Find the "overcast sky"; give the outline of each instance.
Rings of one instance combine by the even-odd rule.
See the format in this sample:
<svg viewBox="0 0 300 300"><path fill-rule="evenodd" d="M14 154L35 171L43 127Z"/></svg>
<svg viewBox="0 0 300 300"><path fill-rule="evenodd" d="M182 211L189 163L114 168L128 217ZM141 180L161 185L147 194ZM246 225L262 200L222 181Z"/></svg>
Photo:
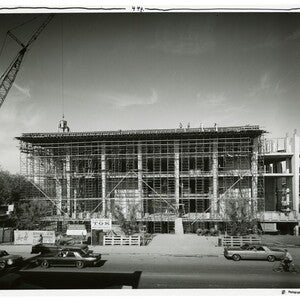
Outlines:
<svg viewBox="0 0 300 300"><path fill-rule="evenodd" d="M190 14L179 13L175 14L78 14L56 15L32 46L26 55L14 85L0 110L0 166L13 173L19 172L19 159L18 142L13 138L25 132L55 132L63 111L72 131L87 131L154 128L176 128L181 121L185 127L190 121L191 127L211 126L216 122L220 126L255 124L263 126L274 137L284 136L286 132L292 133L296 127L300 132L300 103L299 99L300 57L300 19L298 14L260 14L246 13ZM33 15L0 15L0 46L2 46L7 30L33 17ZM14 41L8 39L0 57L0 73L2 74L19 49ZM36 20L14 31L18 38L24 42L45 17Z"/></svg>

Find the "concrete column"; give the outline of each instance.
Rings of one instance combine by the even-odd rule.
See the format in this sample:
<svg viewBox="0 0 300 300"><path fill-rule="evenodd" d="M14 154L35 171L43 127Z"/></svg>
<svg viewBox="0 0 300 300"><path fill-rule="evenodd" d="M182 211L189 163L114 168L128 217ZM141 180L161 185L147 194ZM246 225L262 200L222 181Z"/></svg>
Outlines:
<svg viewBox="0 0 300 300"><path fill-rule="evenodd" d="M177 143L175 143L174 150L174 168L175 186L175 198L177 209L179 208L180 193L179 188L180 182L179 184L180 178L180 170L179 165L180 161L179 156L179 144Z"/></svg>
<svg viewBox="0 0 300 300"><path fill-rule="evenodd" d="M213 219L217 217L218 213L218 141L214 139L213 144L212 164L213 188L211 204L210 217Z"/></svg>
<svg viewBox="0 0 300 300"><path fill-rule="evenodd" d="M176 218L175 221L174 228L175 226L174 230L175 228L175 234L182 235L184 234L183 225L182 218Z"/></svg>
<svg viewBox="0 0 300 300"><path fill-rule="evenodd" d="M299 231L300 223L299 221L297 225L295 225L294 230L294 234L295 236L299 236Z"/></svg>
<svg viewBox="0 0 300 300"><path fill-rule="evenodd" d="M62 188L61 181L56 176L56 191L57 207L57 215L61 215L62 205Z"/></svg>
<svg viewBox="0 0 300 300"><path fill-rule="evenodd" d="M105 147L103 146L101 150L101 166L102 184L102 213L105 217L106 215L106 160Z"/></svg>
<svg viewBox="0 0 300 300"><path fill-rule="evenodd" d="M54 168L54 176L56 188L56 198L57 210L56 214L59 215L61 215L62 205L62 187L60 179L61 179L58 172L58 169L54 161L52 159L52 161Z"/></svg>
<svg viewBox="0 0 300 300"><path fill-rule="evenodd" d="M288 175L291 171L290 170L290 160L288 157L285 162L286 166L286 169L285 171Z"/></svg>
<svg viewBox="0 0 300 300"><path fill-rule="evenodd" d="M285 139L285 150L287 153L291 152L291 147L289 134L287 132Z"/></svg>
<svg viewBox="0 0 300 300"><path fill-rule="evenodd" d="M299 144L299 137L296 132L296 130L295 129L292 141L292 148L293 156L291 161L292 167L293 177L292 182L293 188L292 186L293 194L292 192L293 198L293 210L297 212L298 215L299 213Z"/></svg>
<svg viewBox="0 0 300 300"><path fill-rule="evenodd" d="M277 164L276 162L276 173L283 173L282 162L278 162Z"/></svg>
<svg viewBox="0 0 300 300"><path fill-rule="evenodd" d="M256 217L257 215L257 197L258 177L258 138L254 138L253 141L253 147L251 161L251 170L252 178L251 182L252 200L252 211L253 217Z"/></svg>
<svg viewBox="0 0 300 300"><path fill-rule="evenodd" d="M141 144L138 144L138 201L140 208L141 215L143 216L143 189L142 172L143 167L142 164L142 148Z"/></svg>
<svg viewBox="0 0 300 300"><path fill-rule="evenodd" d="M61 215L62 203L62 190L61 185L57 180L56 183L56 191L57 207L57 215Z"/></svg>
<svg viewBox="0 0 300 300"><path fill-rule="evenodd" d="M31 153L29 160L30 158L30 178L34 184L36 182L35 177L35 170L34 166L35 166L34 156Z"/></svg>
<svg viewBox="0 0 300 300"><path fill-rule="evenodd" d="M70 155L67 155L66 158L66 166L65 173L66 171L66 176L67 200L67 213L70 217L71 215L71 176L70 159Z"/></svg>
<svg viewBox="0 0 300 300"><path fill-rule="evenodd" d="M74 189L74 211L75 217L77 214L77 191L78 190Z"/></svg>

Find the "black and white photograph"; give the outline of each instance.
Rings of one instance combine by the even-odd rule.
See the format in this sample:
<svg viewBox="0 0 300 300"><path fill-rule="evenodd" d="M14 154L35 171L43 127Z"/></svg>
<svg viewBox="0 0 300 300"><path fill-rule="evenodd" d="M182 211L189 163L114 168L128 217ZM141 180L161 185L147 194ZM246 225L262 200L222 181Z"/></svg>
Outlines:
<svg viewBox="0 0 300 300"><path fill-rule="evenodd" d="M128 296L129 290L154 291L193 291L201 296L201 291L269 291L279 295L300 293L300 190L300 26L299 9L292 6L238 9L202 6L168 5L104 5L64 7L13 7L6 3L0 9L0 291L40 291L79 290L82 296L87 291L118 290Z"/></svg>

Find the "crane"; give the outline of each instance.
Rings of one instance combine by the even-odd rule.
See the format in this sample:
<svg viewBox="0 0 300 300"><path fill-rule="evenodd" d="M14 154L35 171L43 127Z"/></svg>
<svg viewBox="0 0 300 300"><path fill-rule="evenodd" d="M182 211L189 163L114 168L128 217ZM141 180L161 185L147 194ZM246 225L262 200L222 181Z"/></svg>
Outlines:
<svg viewBox="0 0 300 300"><path fill-rule="evenodd" d="M15 58L11 63L7 69L3 74L0 79L0 109L12 86L16 78L17 74L19 70L24 56L30 45L36 40L39 35L47 25L52 19L54 16L54 14L50 14L46 19L34 33L26 44L24 44L10 31L7 32L7 35L13 39L15 41L22 47Z"/></svg>

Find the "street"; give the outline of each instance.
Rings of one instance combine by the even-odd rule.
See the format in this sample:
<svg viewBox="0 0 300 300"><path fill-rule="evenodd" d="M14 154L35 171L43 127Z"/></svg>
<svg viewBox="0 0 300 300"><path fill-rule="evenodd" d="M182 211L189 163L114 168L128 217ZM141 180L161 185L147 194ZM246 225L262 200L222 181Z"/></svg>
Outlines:
<svg viewBox="0 0 300 300"><path fill-rule="evenodd" d="M135 288L143 289L208 288L300 288L300 276L299 272L295 274L289 273L277 273L273 272L272 268L274 264L266 261L243 261L235 262L227 259L222 256L212 255L192 255L188 256L178 255L116 254L110 254L108 255L103 255L101 265L96 267L89 267L82 269L78 269L74 267L51 267L45 270L39 266L35 266L23 269L19 272L26 279L29 284L33 284L32 280L37 281L45 278L44 282L52 281L53 286L45 288L55 288L55 278L59 283L59 288L63 288L62 281L71 282L71 287L69 285L65 288L76 288L79 286L74 286L74 280L67 280L72 276L83 284L82 279L88 276L90 278L97 277L96 288L110 288L108 280L110 278L113 286L131 285ZM293 249L294 255L299 256L299 249Z"/></svg>

